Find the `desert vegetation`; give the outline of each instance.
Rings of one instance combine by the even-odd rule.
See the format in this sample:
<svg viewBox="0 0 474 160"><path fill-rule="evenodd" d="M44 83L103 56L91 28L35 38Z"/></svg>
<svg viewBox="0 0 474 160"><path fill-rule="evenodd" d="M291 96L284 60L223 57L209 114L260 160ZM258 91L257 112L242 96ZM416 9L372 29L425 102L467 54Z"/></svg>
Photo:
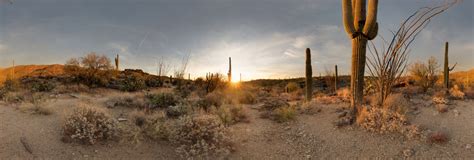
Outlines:
<svg viewBox="0 0 474 160"><path fill-rule="evenodd" d="M127 55L114 54L114 66L107 55L94 52L86 53L81 57L71 58L62 65L26 66L11 66L0 86L0 120L4 121L0 127L0 139L6 141L0 145L0 159L170 159L283 159L396 158L469 158L474 156L473 145L474 84L462 75L474 75L472 71L460 72L453 71L456 64L450 67L447 41L444 48L443 70L435 56L416 61L409 58L418 34L437 16L459 2L454 0L435 7L424 7L405 18L387 41L379 35L378 0L342 0L342 19L346 33L352 45L352 55L350 73L345 75L338 71L338 64L333 64L335 70L326 68L324 76L315 77L312 73L323 69L313 67L314 59L321 58L309 48L300 51L301 78L243 80L235 81L235 60L230 57L222 59L226 64L227 76L219 72L206 72L191 79L189 67L194 58L186 53L178 63L171 63L162 57L157 63L157 74L147 73L140 69L127 69L122 61Z"/></svg>

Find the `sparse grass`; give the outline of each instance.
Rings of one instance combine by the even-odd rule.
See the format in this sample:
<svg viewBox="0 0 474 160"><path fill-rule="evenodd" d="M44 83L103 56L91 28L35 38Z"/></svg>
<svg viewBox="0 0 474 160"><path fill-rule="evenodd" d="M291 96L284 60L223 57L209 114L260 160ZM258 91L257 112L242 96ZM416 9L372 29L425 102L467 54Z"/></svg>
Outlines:
<svg viewBox="0 0 474 160"><path fill-rule="evenodd" d="M210 111L212 107L220 107L223 103L223 99L225 99L225 95L223 93L215 91L215 92L210 93L205 96L204 98L197 100L195 106L199 108L203 109L206 111Z"/></svg>
<svg viewBox="0 0 474 160"><path fill-rule="evenodd" d="M121 95L109 98L105 103L108 108L122 107L135 108L142 109L146 107L147 105L145 101L144 102L144 97L137 96L124 94L122 95Z"/></svg>
<svg viewBox="0 0 474 160"><path fill-rule="evenodd" d="M452 87L449 91L451 98L456 99L460 99L460 100L464 99L465 95L465 93L461 91L458 85L454 85L453 88Z"/></svg>
<svg viewBox="0 0 474 160"><path fill-rule="evenodd" d="M410 104L408 99L405 98L403 94L397 93L399 94L392 94L388 96L383 105L383 109L398 113L398 114L405 115L407 111L408 111L411 104Z"/></svg>
<svg viewBox="0 0 474 160"><path fill-rule="evenodd" d="M297 91L299 88L298 84L294 82L290 82L286 85L285 89L286 87L286 90L288 93Z"/></svg>
<svg viewBox="0 0 474 160"><path fill-rule="evenodd" d="M25 103L22 103L22 104L18 106L18 108L21 112L34 114L43 115L50 115L54 112L52 108L44 104Z"/></svg>
<svg viewBox="0 0 474 160"><path fill-rule="evenodd" d="M105 110L89 106L81 106L76 108L75 108L72 114L66 117L65 123L62 128L63 128L63 142L79 142L79 143L92 145L100 141L103 141L115 138L118 133L117 121L108 115Z"/></svg>

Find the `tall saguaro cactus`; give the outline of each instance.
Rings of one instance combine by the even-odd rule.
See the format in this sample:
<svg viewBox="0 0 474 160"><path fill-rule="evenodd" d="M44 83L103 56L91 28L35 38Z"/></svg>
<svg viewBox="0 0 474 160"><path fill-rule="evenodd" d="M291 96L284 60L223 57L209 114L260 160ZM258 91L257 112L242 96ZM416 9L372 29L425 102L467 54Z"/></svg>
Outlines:
<svg viewBox="0 0 474 160"><path fill-rule="evenodd" d="M118 72L119 68L119 54L117 54L115 58L115 70L117 70Z"/></svg>
<svg viewBox="0 0 474 160"><path fill-rule="evenodd" d="M457 63L452 67L450 69L449 65L449 61L448 59L449 55L448 54L449 44L447 41L445 44L445 50L444 67L444 84L447 89L449 89L449 72L453 70L454 70L455 67Z"/></svg>
<svg viewBox="0 0 474 160"><path fill-rule="evenodd" d="M342 9L344 28L352 42L352 50L351 83L351 106L354 112L357 112L357 108L362 104L363 96L364 75L365 71L366 53L366 49L368 40L374 39L377 35L378 29L378 25L376 21L377 17L377 12L378 0L368 0L368 10L366 11L366 0L342 0Z"/></svg>
<svg viewBox="0 0 474 160"><path fill-rule="evenodd" d="M231 57L229 57L229 66L228 77L228 81L231 82L232 80L232 70L231 61Z"/></svg>
<svg viewBox="0 0 474 160"><path fill-rule="evenodd" d="M337 92L338 84L338 69L336 64L335 67L335 77L334 81L335 80L334 85L335 89L334 87L335 91L336 92Z"/></svg>
<svg viewBox="0 0 474 160"><path fill-rule="evenodd" d="M309 48L307 48L306 51L306 62L305 73L306 77L305 82L305 100L307 101L311 101L312 97L312 73L311 56L311 52Z"/></svg>

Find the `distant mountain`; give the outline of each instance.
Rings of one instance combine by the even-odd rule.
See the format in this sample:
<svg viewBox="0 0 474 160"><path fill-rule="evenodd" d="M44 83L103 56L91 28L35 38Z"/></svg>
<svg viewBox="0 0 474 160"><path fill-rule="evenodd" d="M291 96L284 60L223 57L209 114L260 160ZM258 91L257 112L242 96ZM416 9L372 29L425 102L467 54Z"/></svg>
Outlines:
<svg viewBox="0 0 474 160"><path fill-rule="evenodd" d="M21 65L13 67L5 68L0 68L0 83L3 83L7 78L12 76L13 70L15 78L18 78L26 76L51 76L60 75L64 73L64 66L59 64L55 64L51 65Z"/></svg>

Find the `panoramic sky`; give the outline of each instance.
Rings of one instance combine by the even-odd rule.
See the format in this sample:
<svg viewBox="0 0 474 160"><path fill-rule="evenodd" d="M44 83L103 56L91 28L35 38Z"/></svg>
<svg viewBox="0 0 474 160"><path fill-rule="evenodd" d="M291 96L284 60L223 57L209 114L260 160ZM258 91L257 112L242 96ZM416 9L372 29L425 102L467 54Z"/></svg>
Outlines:
<svg viewBox="0 0 474 160"><path fill-rule="evenodd" d="M232 56L233 73L237 76L240 72L244 80L263 78L283 78L304 76L304 52L307 47L312 48L313 75L323 74L337 63L341 74L347 74L350 67L351 50L350 41L346 36L342 24L340 0L134 0L10 0L1 0L0 13L0 67L9 67L13 58L17 64L62 64L71 57L78 57L93 51L111 58L116 54L121 54L121 68L141 69L151 73L156 73L156 62L162 58L176 68L180 65L182 57L190 55L188 70L192 77L203 76L207 72L227 73L227 58ZM472 0L465 0L434 18L429 25L419 36L411 48L410 61L425 60L432 55L441 60L445 41L450 41L450 61L459 63L456 70L466 70L474 67L474 5ZM421 7L439 4L443 0L380 0L378 21L380 25L380 35L386 38L390 36L390 30L396 30L401 21Z"/></svg>

